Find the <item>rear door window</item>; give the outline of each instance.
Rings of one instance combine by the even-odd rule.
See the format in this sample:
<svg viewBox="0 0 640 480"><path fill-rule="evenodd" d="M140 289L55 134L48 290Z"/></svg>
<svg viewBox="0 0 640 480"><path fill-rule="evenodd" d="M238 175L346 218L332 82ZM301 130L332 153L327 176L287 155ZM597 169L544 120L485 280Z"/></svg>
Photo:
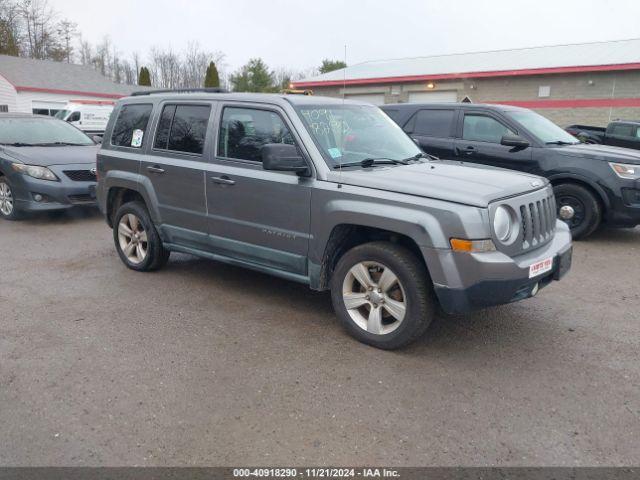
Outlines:
<svg viewBox="0 0 640 480"><path fill-rule="evenodd" d="M117 146L135 148L142 148L153 106L150 104L130 104L122 107L118 115L111 137L111 144Z"/></svg>
<svg viewBox="0 0 640 480"><path fill-rule="evenodd" d="M295 145L294 140L288 128L280 116L275 111L247 108L226 107L223 112L218 144L218 156L223 157L258 162L262 162L262 145L271 144L277 143Z"/></svg>
<svg viewBox="0 0 640 480"><path fill-rule="evenodd" d="M417 135L448 138L453 136L452 128L455 116L455 110L449 109L427 109L418 111L415 115L415 123L412 124L413 133Z"/></svg>
<svg viewBox="0 0 640 480"><path fill-rule="evenodd" d="M165 105L162 112L158 125L154 144L154 148L200 155L203 151L211 108L209 105L184 105L176 104L174 105Z"/></svg>
<svg viewBox="0 0 640 480"><path fill-rule="evenodd" d="M495 119L486 115L472 114L465 114L463 125L463 139L465 140L495 143L500 143L503 136L508 135L516 135L510 129Z"/></svg>

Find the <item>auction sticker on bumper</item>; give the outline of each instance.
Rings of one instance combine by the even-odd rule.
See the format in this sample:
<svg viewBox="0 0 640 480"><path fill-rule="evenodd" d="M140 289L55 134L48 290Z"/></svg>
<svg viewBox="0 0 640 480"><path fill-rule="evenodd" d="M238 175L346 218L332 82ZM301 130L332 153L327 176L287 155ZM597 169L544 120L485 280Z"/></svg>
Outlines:
<svg viewBox="0 0 640 480"><path fill-rule="evenodd" d="M552 270L553 266L553 257L535 263L530 266L529 274L529 278L532 278L548 272Z"/></svg>

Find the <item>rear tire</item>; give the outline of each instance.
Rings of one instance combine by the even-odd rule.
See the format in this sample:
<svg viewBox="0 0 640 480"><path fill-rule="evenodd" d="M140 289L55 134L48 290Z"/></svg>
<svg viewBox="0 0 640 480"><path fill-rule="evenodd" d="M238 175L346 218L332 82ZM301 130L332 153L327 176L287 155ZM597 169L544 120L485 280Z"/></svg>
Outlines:
<svg viewBox="0 0 640 480"><path fill-rule="evenodd" d="M592 234L598 227L602 220L602 209L598 199L594 196L592 192L583 186L571 183L565 183L554 186L554 190L558 211L558 217L567 223L575 240L585 238ZM573 208L575 213L573 218L569 220L562 219L560 215L560 209L564 206L569 206Z"/></svg>
<svg viewBox="0 0 640 480"><path fill-rule="evenodd" d="M129 268L136 271L151 271L161 269L167 262L171 252L165 249L145 206L139 200L123 204L117 211L113 223L113 232L116 249L123 263Z"/></svg>
<svg viewBox="0 0 640 480"><path fill-rule="evenodd" d="M372 242L355 247L344 254L337 264L331 280L331 296L335 312L348 333L363 343L379 348L391 350L403 347L414 341L423 335L435 315L436 302L431 282L427 271L421 259L407 249L389 242Z"/></svg>
<svg viewBox="0 0 640 480"><path fill-rule="evenodd" d="M0 218L11 221L19 220L23 217L22 213L17 209L12 187L6 176L0 176Z"/></svg>

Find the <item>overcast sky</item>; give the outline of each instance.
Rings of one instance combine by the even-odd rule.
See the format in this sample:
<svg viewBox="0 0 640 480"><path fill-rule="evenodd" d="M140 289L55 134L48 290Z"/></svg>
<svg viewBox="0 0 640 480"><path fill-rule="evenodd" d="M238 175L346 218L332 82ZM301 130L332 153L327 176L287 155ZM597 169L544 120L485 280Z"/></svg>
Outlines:
<svg viewBox="0 0 640 480"><path fill-rule="evenodd" d="M85 38L96 44L107 34L122 53L127 54L136 51L144 55L154 44L180 51L191 41L198 41L204 50L221 50L226 56L227 70L234 70L253 57L261 57L272 67L288 67L298 70L318 66L323 58L342 59L347 44L347 62L351 64L369 60L547 45L633 38L640 38L640 0L634 0L507 0L484 1L480 0L256 0L50 0L51 5L78 25Z"/></svg>

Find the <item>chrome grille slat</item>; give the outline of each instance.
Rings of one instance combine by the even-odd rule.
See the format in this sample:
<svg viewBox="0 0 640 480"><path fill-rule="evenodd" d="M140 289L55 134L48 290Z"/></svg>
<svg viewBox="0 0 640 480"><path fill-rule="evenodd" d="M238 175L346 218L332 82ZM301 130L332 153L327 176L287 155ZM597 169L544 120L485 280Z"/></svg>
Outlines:
<svg viewBox="0 0 640 480"><path fill-rule="evenodd" d="M547 211L547 199L545 198L541 200L542 215L543 227L543 233L545 240L548 238L549 232L548 209Z"/></svg>
<svg viewBox="0 0 640 480"><path fill-rule="evenodd" d="M540 218L538 209L535 203L530 203L530 209L532 218L533 228L533 236L532 245L538 244L540 239Z"/></svg>
<svg viewBox="0 0 640 480"><path fill-rule="evenodd" d="M545 238L549 236L551 224L550 222L548 206L548 198L547 200L546 198L542 200L544 225Z"/></svg>
<svg viewBox="0 0 640 480"><path fill-rule="evenodd" d="M529 205L523 206L525 216L524 217L525 230L526 234L524 240L527 245L527 247L532 244L533 238L533 223L530 209Z"/></svg>

